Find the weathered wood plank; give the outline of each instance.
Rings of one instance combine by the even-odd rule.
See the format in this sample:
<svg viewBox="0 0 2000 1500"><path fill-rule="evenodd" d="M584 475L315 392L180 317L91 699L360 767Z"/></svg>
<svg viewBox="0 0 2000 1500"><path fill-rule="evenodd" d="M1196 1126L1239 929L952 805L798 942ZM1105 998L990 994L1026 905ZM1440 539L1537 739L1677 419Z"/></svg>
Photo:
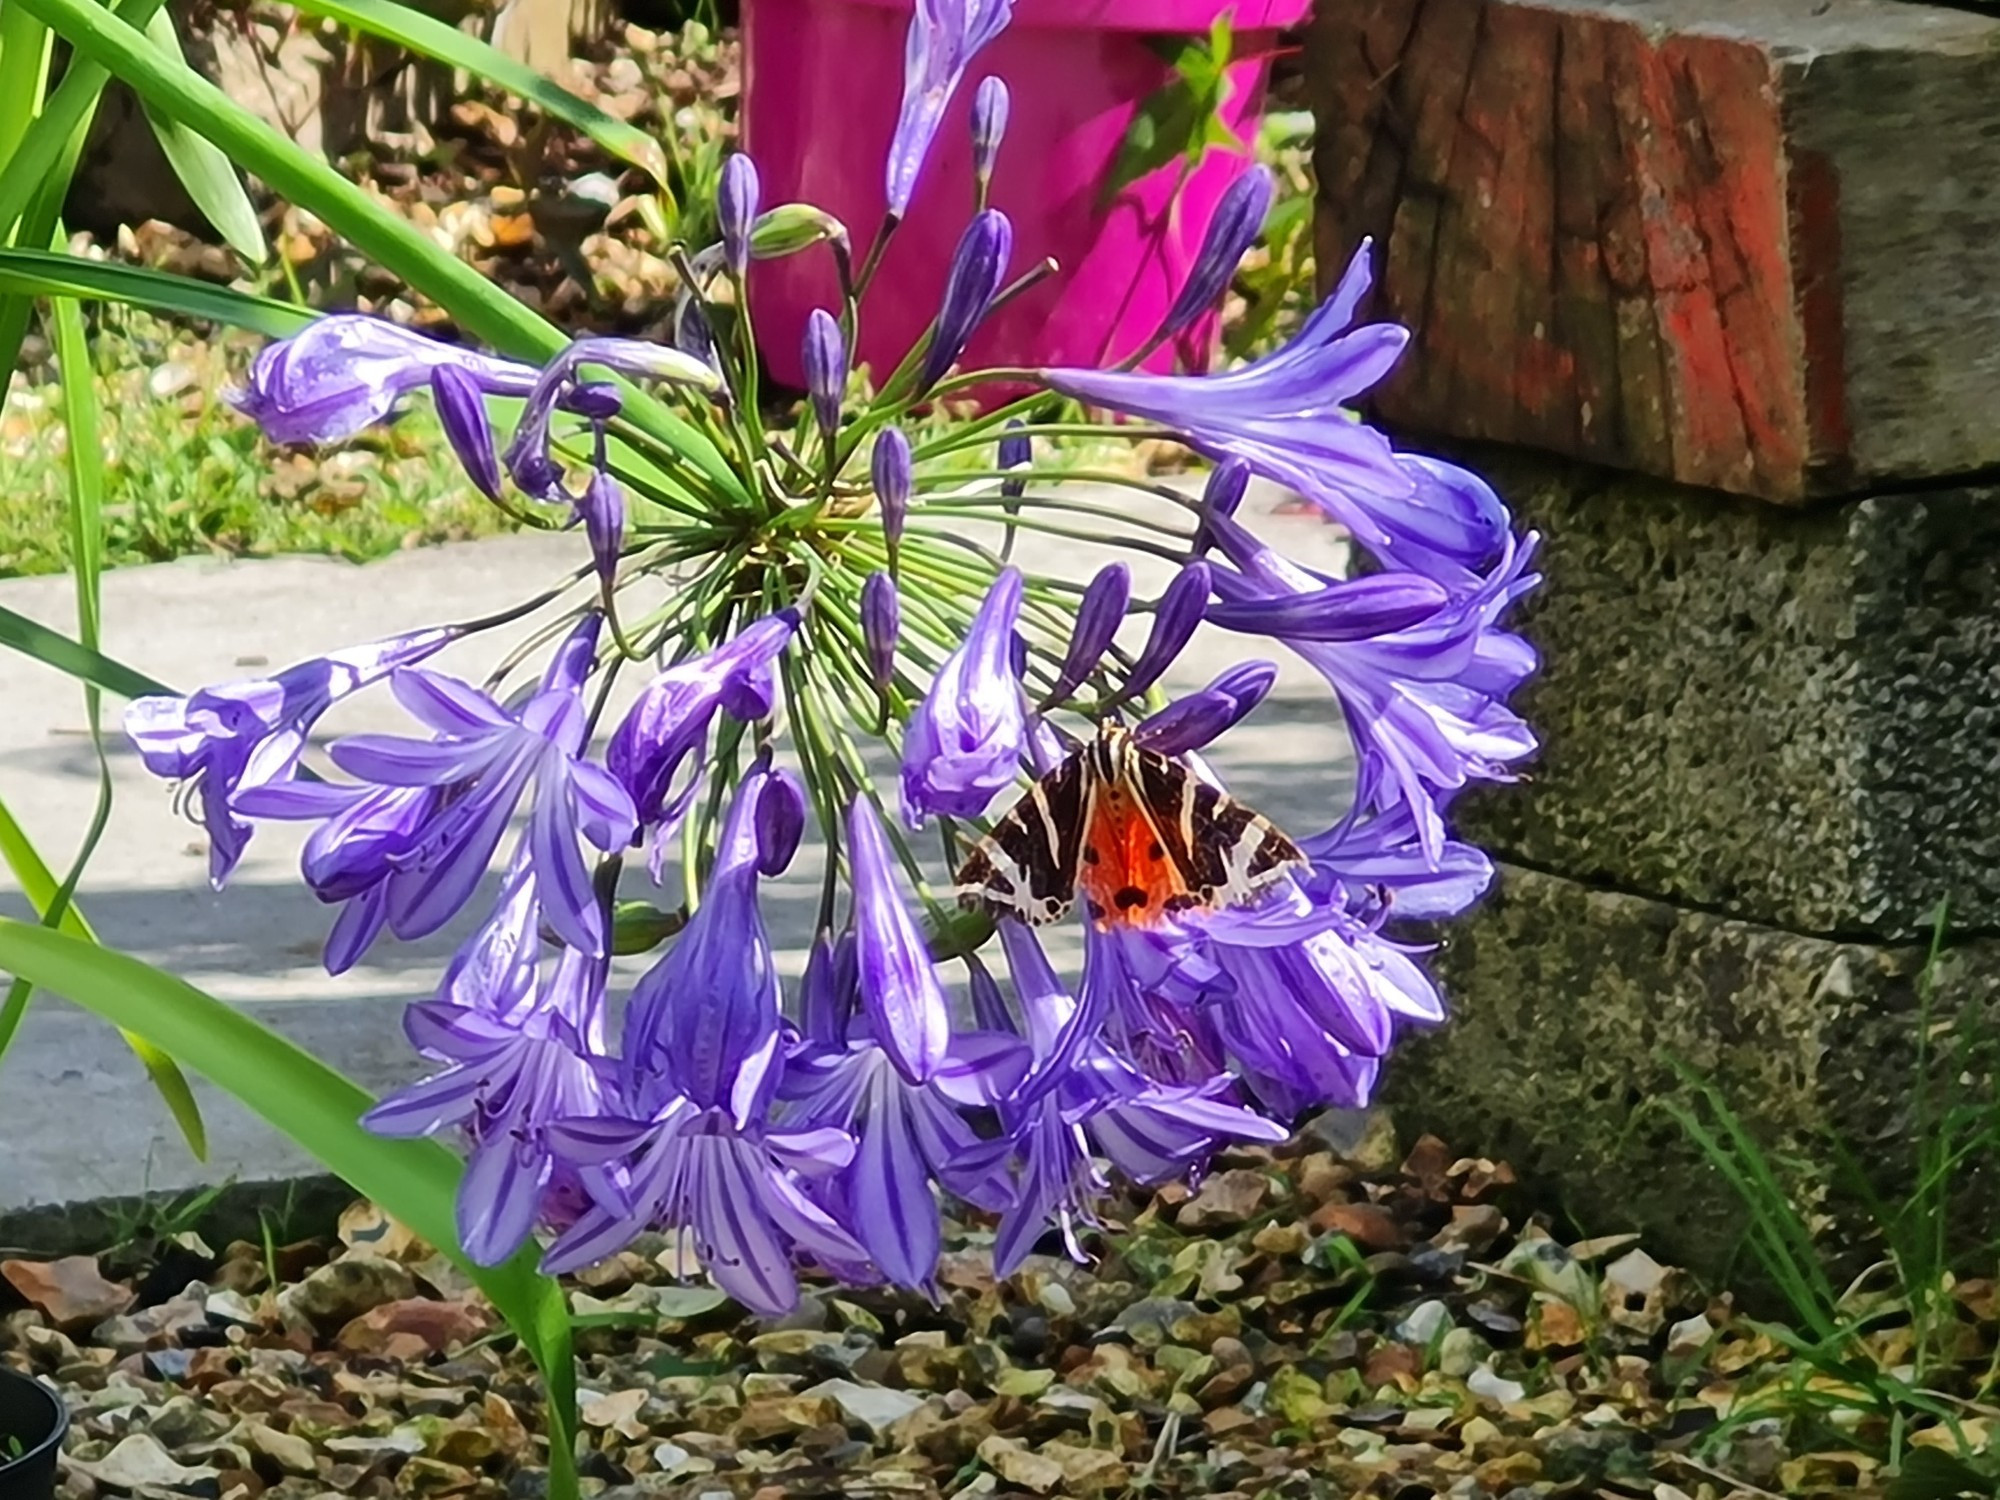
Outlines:
<svg viewBox="0 0 2000 1500"><path fill-rule="evenodd" d="M1515 442L1790 504L1887 480L1957 474L2000 463L2000 136L2000 19L1886 0L1374 0L1322 6L1308 45L1322 195L1318 238L1324 275L1332 277L1364 234L1382 239L1379 311L1414 327L1412 355L1381 395L1382 415L1413 430Z"/></svg>

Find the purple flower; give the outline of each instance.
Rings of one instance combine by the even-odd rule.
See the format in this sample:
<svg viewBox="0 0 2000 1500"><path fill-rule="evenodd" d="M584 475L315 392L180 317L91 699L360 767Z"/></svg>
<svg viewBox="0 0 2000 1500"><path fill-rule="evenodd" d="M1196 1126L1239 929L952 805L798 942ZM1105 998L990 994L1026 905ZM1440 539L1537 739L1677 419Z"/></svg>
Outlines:
<svg viewBox="0 0 2000 1500"><path fill-rule="evenodd" d="M1063 661L1045 702L1053 705L1065 701L1090 675L1111 645L1123 621L1130 599L1130 571L1123 561L1115 561L1102 567L1085 589L1077 611L1075 627Z"/></svg>
<svg viewBox="0 0 2000 1500"><path fill-rule="evenodd" d="M1002 923L1003 943L1037 1057L1037 1076L1046 1082L1016 1094L1017 1104L1001 1107L1015 1145L1016 1199L1000 1223L994 1248L996 1274L1012 1274L1049 1224L1059 1229L1073 1258L1083 1259L1077 1227L1096 1223L1092 1207L1109 1184L1093 1159L1100 1153L1135 1182L1155 1183L1188 1173L1226 1140L1283 1140L1287 1130L1227 1097L1234 1083L1217 1071L1170 1083L1148 1076L1105 1045L1098 1032L1112 1003L1101 996L1079 1004L1054 973L1032 931L1016 922ZM1103 970L1121 962L1103 934L1091 934L1086 959L1085 990L1108 985Z"/></svg>
<svg viewBox="0 0 2000 1500"><path fill-rule="evenodd" d="M871 477L886 543L893 561L905 526L913 485L912 456L908 439L900 429L892 426L883 429L878 435L871 453Z"/></svg>
<svg viewBox="0 0 2000 1500"><path fill-rule="evenodd" d="M536 380L533 368L449 345L383 319L359 314L336 314L320 318L298 334L262 349L253 363L246 388L225 393L230 403L257 422L271 441L287 444L340 442L389 416L401 397L431 382L435 370L454 368L483 393L508 396L525 396Z"/></svg>
<svg viewBox="0 0 2000 1500"><path fill-rule="evenodd" d="M1226 374L1210 376L1164 376L1077 369L1044 370L1046 383L1061 393L1174 428L1194 447L1217 460L1239 458L1250 470L1288 486L1324 508L1389 565L1417 569L1433 555L1421 540L1431 523L1412 513L1418 483L1379 433L1352 418L1346 408L1388 374L1408 341L1408 331L1391 323L1349 328L1356 308L1371 282L1365 243L1335 291L1285 348Z"/></svg>
<svg viewBox="0 0 2000 1500"><path fill-rule="evenodd" d="M578 839L609 853L629 843L636 825L631 798L609 773L581 757L587 724L580 694L601 621L589 614L559 650L539 690L513 711L467 683L420 668L401 668L391 680L397 699L435 735L429 740L370 734L346 737L329 747L334 763L362 782L407 793L433 789L435 798L356 798L348 809L394 810L390 848L367 845L369 874L378 860L387 866L386 888L380 896L389 929L406 941L438 930L471 898L524 792L535 791L526 837L548 922L564 941L592 958L605 953L605 919ZM325 789L305 788L290 799L292 816L316 816L325 810ZM265 815L288 816L285 797L268 794L258 804Z"/></svg>
<svg viewBox="0 0 2000 1500"><path fill-rule="evenodd" d="M424 659L458 637L459 631L440 627L304 661L270 678L252 679L202 689L183 697L154 696L133 700L124 713L124 726L149 772L181 781L184 795L197 793L210 843L210 881L219 890L240 859L253 830L231 806L240 791L292 781L311 727L332 704L400 668Z"/></svg>
<svg viewBox="0 0 2000 1500"><path fill-rule="evenodd" d="M885 198L889 215L899 220L907 212L918 174L950 100L972 56L1009 24L1012 0L917 0L906 41L903 97L885 168Z"/></svg>
<svg viewBox="0 0 2000 1500"><path fill-rule="evenodd" d="M1208 563L1198 558L1185 566L1167 585L1155 607L1153 625L1146 642L1122 689L1128 698L1141 695L1156 682L1178 656L1204 618L1211 589L1211 571Z"/></svg>
<svg viewBox="0 0 2000 1500"><path fill-rule="evenodd" d="M1227 670L1200 691L1177 700L1134 726L1133 738L1145 747L1162 755L1179 756L1196 751L1214 741L1257 706L1275 683L1277 668L1269 661L1249 660Z"/></svg>
<svg viewBox="0 0 2000 1500"><path fill-rule="evenodd" d="M741 1129L760 1119L777 1079L781 992L774 956L758 900L758 884L767 851L759 838L759 810L778 778L760 767L746 776L733 801L699 907L666 955L635 986L623 1030L624 1097L651 1110L668 1097L685 1099L697 1109L721 1109Z"/></svg>
<svg viewBox="0 0 2000 1500"><path fill-rule="evenodd" d="M871 678L878 691L886 693L894 679L895 659L900 629L900 607L894 579L889 573L879 570L871 573L864 582L861 594L859 617Z"/></svg>
<svg viewBox="0 0 2000 1500"><path fill-rule="evenodd" d="M436 415L446 438L473 484L490 499L499 500L502 492L502 473L492 427L478 380L456 365L439 364L429 372Z"/></svg>
<svg viewBox="0 0 2000 1500"><path fill-rule="evenodd" d="M478 1264L498 1264L520 1247L536 1224L560 1167L547 1132L552 1121L598 1113L607 1097L601 1064L604 963L565 948L544 981L535 976L535 889L523 866L509 883L493 918L461 953L445 988L448 998L409 1006L405 1029L421 1053L448 1064L443 1070L383 1100L362 1118L368 1129L388 1136L423 1136L455 1123L468 1129L474 1144L457 1200L458 1231L465 1253Z"/></svg>
<svg viewBox="0 0 2000 1500"><path fill-rule="evenodd" d="M1018 430L1023 424L1017 419L1008 419L998 444L998 467L1004 471L1031 467L1033 460L1033 446L1031 437ZM1012 499L1018 499L1025 493L1026 479L1022 478L1006 478L1001 481L1001 494Z"/></svg>
<svg viewBox="0 0 2000 1500"><path fill-rule="evenodd" d="M1010 96L1006 83L996 75L983 78L975 91L971 115L971 132L973 163L976 180L983 189L990 181L998 151L1005 135L1010 109Z"/></svg>
<svg viewBox="0 0 2000 1500"><path fill-rule="evenodd" d="M1006 568L999 575L972 622L964 643L945 660L906 728L902 766L902 799L905 820L914 828L930 813L969 818L981 814L995 794L1015 780L1027 734L1015 661L1016 626L1022 601L1023 579L1018 569Z"/></svg>
<svg viewBox="0 0 2000 1500"><path fill-rule="evenodd" d="M1356 805L1367 812L1386 812L1401 804L1413 820L1425 856L1438 859L1445 837L1438 802L1473 780L1509 780L1509 766L1532 753L1536 742L1527 725L1506 704L1507 697L1536 664L1531 647L1498 627L1499 618L1538 578L1525 572L1536 539L1531 535L1517 547L1509 537L1501 558L1473 590L1429 612L1413 624L1370 637L1345 640L1274 634L1322 674L1340 702L1361 759ZM1226 603L1267 605L1300 599L1325 600L1341 589L1377 584L1379 577L1339 586L1288 561L1231 520L1211 521L1212 533L1235 567L1215 567L1215 590Z"/></svg>
<svg viewBox="0 0 2000 1500"><path fill-rule="evenodd" d="M811 405L821 433L830 439L839 427L848 369L846 345L838 323L824 308L814 308L809 315L803 337L802 360Z"/></svg>
<svg viewBox="0 0 2000 1500"><path fill-rule="evenodd" d="M1256 163L1237 176L1222 195L1186 280L1162 323L1159 335L1168 338L1214 307L1245 253L1257 239L1274 196L1275 180L1269 168Z"/></svg>
<svg viewBox="0 0 2000 1500"><path fill-rule="evenodd" d="M791 1310L799 1300L794 1261L800 1253L858 1275L869 1260L863 1247L801 1189L799 1178L823 1177L851 1160L855 1143L840 1132L822 1129L784 1133L736 1123L727 1112L670 1100L650 1120L585 1119L552 1128L557 1149L579 1166L598 1166L629 1158L621 1191L597 1190L594 1201L549 1249L542 1268L553 1275L579 1269L615 1253L649 1226L679 1229L717 1286L757 1314L775 1317ZM693 1268L684 1261L677 1269L683 1277Z"/></svg>
<svg viewBox="0 0 2000 1500"><path fill-rule="evenodd" d="M1298 641L1343 642L1360 641L1416 626L1444 607L1449 597L1443 584L1412 573L1381 573L1348 580L1329 580L1319 587L1290 593L1226 599L1209 605L1206 620L1222 628Z"/></svg>
<svg viewBox="0 0 2000 1500"><path fill-rule="evenodd" d="M739 278L746 272L751 254L751 236L758 213L761 191L759 175L754 163L746 153L738 152L728 156L723 165L717 192L717 211L725 261Z"/></svg>
<svg viewBox="0 0 2000 1500"><path fill-rule="evenodd" d="M662 837L677 825L700 784L695 779L676 789L675 780L691 758L698 759L713 717L720 708L745 721L768 715L775 692L773 664L798 630L799 616L789 609L754 622L729 641L702 656L680 662L658 675L642 692L612 736L606 750L606 766L630 794L642 826L657 828Z"/></svg>
<svg viewBox="0 0 2000 1500"><path fill-rule="evenodd" d="M905 905L891 865L892 857L880 822L868 798L856 797L847 817L848 850L854 894L857 975L860 1000L878 1038L900 1071L913 1083L927 1082L943 1064L952 1037L947 1002L922 935Z"/></svg>
<svg viewBox="0 0 2000 1500"><path fill-rule="evenodd" d="M626 506L622 485L607 471L597 467L592 472L582 495L576 503L600 578L609 583L615 579L624 537Z"/></svg>
<svg viewBox="0 0 2000 1500"><path fill-rule="evenodd" d="M953 366L971 335L987 313L1000 286L1011 253L1012 226L1005 214L990 208L978 213L963 233L949 269L943 299L913 394L922 396Z"/></svg>
<svg viewBox="0 0 2000 1500"><path fill-rule="evenodd" d="M554 411L566 401L581 402L586 417L600 425L617 407L591 409L603 399L596 391L606 389L616 398L616 388L603 388L582 381L580 371L587 365L595 365L635 379L661 380L713 391L721 383L718 373L703 361L676 348L634 339L592 336L575 339L543 367L526 392L527 399L515 432L501 458L508 472L524 493L542 500L565 501L571 498L561 487L561 466L551 454L551 427Z"/></svg>
<svg viewBox="0 0 2000 1500"><path fill-rule="evenodd" d="M931 1184L935 1179L962 1198L996 1213L1009 1201L1005 1185L990 1169L977 1166L984 1144L952 1103L946 1074L920 1085L907 1079L879 1044L864 1041L809 1049L789 1062L783 1087L787 1121L836 1130L856 1140L855 1157L829 1180L822 1194L892 1283L920 1291L931 1289L941 1242L940 1215ZM1002 1094L1007 1077L1017 1082L1026 1063L1017 1043L1005 1037L982 1039L1012 1065L997 1083Z"/></svg>

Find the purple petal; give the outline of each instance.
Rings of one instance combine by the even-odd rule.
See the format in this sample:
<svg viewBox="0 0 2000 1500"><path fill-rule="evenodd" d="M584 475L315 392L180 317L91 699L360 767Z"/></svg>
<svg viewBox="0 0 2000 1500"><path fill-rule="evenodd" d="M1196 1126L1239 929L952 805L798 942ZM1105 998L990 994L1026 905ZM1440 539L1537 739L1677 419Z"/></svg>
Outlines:
<svg viewBox="0 0 2000 1500"><path fill-rule="evenodd" d="M854 897L856 950L861 998L885 1051L906 1078L919 1083L931 1077L945 1060L951 1037L948 1005L922 936L907 908L890 864L892 856L879 820L867 798L858 796L850 808L847 824Z"/></svg>
<svg viewBox="0 0 2000 1500"><path fill-rule="evenodd" d="M490 1267L506 1261L527 1239L533 1229L549 1167L548 1158L533 1144L503 1135L476 1148L460 1185L457 1202L457 1225L463 1252L476 1264Z"/></svg>

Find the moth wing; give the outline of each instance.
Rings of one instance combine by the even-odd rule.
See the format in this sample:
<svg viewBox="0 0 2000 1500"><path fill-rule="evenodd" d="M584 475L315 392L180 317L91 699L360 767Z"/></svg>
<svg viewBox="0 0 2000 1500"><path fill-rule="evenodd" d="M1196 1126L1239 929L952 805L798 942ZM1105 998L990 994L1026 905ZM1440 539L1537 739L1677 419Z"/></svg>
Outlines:
<svg viewBox="0 0 2000 1500"><path fill-rule="evenodd" d="M1206 782L1170 758L1134 745L1130 764L1142 805L1189 892L1187 904L1211 907L1236 905L1247 901L1288 870L1306 864L1304 854L1270 820Z"/></svg>
<svg viewBox="0 0 2000 1500"><path fill-rule="evenodd" d="M960 905L1038 925L1061 920L1073 908L1082 845L1095 787L1086 749L1073 754L1021 796L976 845L954 877Z"/></svg>

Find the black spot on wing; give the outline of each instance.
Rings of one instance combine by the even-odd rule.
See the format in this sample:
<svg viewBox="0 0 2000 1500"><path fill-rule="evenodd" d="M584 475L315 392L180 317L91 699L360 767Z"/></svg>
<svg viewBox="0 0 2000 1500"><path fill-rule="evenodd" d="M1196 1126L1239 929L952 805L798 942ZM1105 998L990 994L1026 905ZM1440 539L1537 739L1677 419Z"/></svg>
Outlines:
<svg viewBox="0 0 2000 1500"><path fill-rule="evenodd" d="M977 845L956 876L963 903L1039 923L1059 919L1072 905L1090 785L1083 751L1067 759L1014 804Z"/></svg>

